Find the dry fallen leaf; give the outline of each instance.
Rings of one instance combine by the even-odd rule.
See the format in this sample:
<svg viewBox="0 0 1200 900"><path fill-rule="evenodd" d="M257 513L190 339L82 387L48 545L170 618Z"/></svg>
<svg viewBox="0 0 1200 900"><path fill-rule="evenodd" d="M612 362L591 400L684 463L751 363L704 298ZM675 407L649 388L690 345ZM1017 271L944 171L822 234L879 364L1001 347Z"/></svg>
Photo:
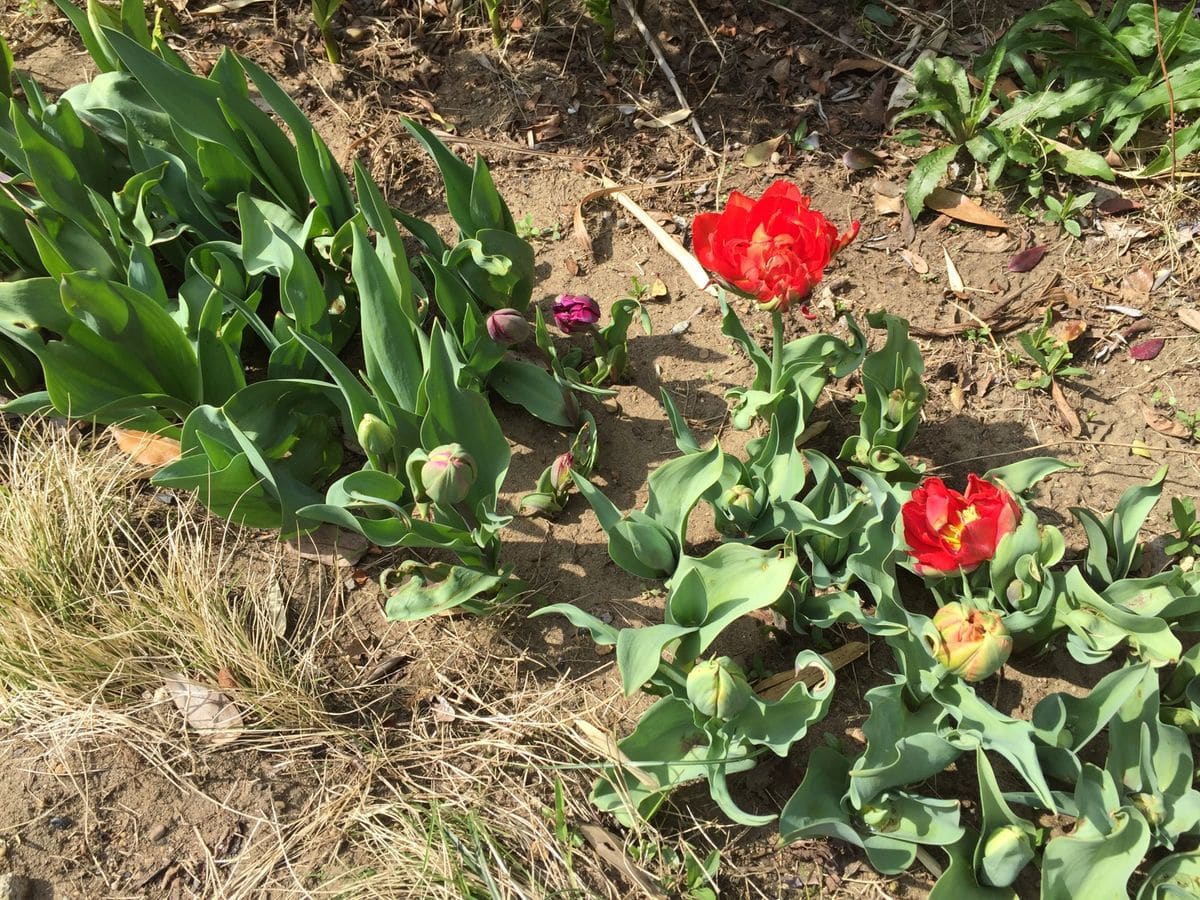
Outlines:
<svg viewBox="0 0 1200 900"><path fill-rule="evenodd" d="M1088 325L1080 320L1061 320L1052 327L1051 334L1055 339L1061 343L1069 345L1088 331Z"/></svg>
<svg viewBox="0 0 1200 900"><path fill-rule="evenodd" d="M598 856L622 875L645 896L657 900L666 900L668 895L659 888L652 877L642 868L632 861L624 850L620 840L600 826L585 823L579 826L579 831L592 847Z"/></svg>
<svg viewBox="0 0 1200 900"><path fill-rule="evenodd" d="M875 193L874 198L874 204L875 212L880 215L900 215L904 202L901 196L890 197L880 193Z"/></svg>
<svg viewBox="0 0 1200 900"><path fill-rule="evenodd" d="M966 291L966 286L949 254L947 249L943 247L944 260L947 272L947 279L950 290L957 295L963 295Z"/></svg>
<svg viewBox="0 0 1200 900"><path fill-rule="evenodd" d="M1140 439L1136 439L1131 442L1130 450L1130 454L1149 459L1153 459L1153 455L1148 445Z"/></svg>
<svg viewBox="0 0 1200 900"><path fill-rule="evenodd" d="M861 171L880 166L884 161L882 157L866 149L856 147L848 150L843 154L842 161L847 168L853 171Z"/></svg>
<svg viewBox="0 0 1200 900"><path fill-rule="evenodd" d="M929 273L929 266L926 260L921 256L915 252L907 249L903 249L898 252L903 260L918 274L923 275Z"/></svg>
<svg viewBox="0 0 1200 900"><path fill-rule="evenodd" d="M330 566L346 565L352 567L363 557L368 546L366 538L352 532L341 530L330 524L326 523L309 533L288 539L283 544L289 549L296 553L301 559L314 560Z"/></svg>
<svg viewBox="0 0 1200 900"><path fill-rule="evenodd" d="M1180 308L1177 312L1179 318L1185 325L1195 331L1200 332L1200 309L1190 308Z"/></svg>
<svg viewBox="0 0 1200 900"><path fill-rule="evenodd" d="M1112 197L1099 204L1097 208L1103 215L1118 215L1142 208L1141 204L1136 201L1123 197Z"/></svg>
<svg viewBox="0 0 1200 900"><path fill-rule="evenodd" d="M934 189L925 200L925 205L929 208L959 221L990 228L1007 229L1007 224L972 200L959 192L940 187Z"/></svg>
<svg viewBox="0 0 1200 900"><path fill-rule="evenodd" d="M1191 437L1192 433L1190 429L1178 420L1170 418L1149 407L1143 407L1143 416L1147 425L1156 432L1169 436L1186 439Z"/></svg>
<svg viewBox="0 0 1200 900"><path fill-rule="evenodd" d="M1078 437L1082 432L1082 424L1077 414L1067 400L1058 382L1052 378L1050 388L1050 394L1069 434L1073 437Z"/></svg>
<svg viewBox="0 0 1200 900"><path fill-rule="evenodd" d="M757 143L747 148L740 163L745 167L750 168L760 167L766 163L777 149L784 138L782 134L767 140Z"/></svg>
<svg viewBox="0 0 1200 900"><path fill-rule="evenodd" d="M960 385L955 384L951 388L949 395L949 400L952 408L959 412L963 411L966 405L965 393Z"/></svg>
<svg viewBox="0 0 1200 900"><path fill-rule="evenodd" d="M1148 267L1143 266L1133 272L1129 273L1122 279L1121 288L1122 297L1136 302L1145 300L1149 295L1154 282L1154 277Z"/></svg>
<svg viewBox="0 0 1200 900"><path fill-rule="evenodd" d="M119 450L129 456L139 465L160 468L179 459L180 455L180 444L178 440L143 431L122 428L116 425L110 425L109 430Z"/></svg>
<svg viewBox="0 0 1200 900"><path fill-rule="evenodd" d="M188 726L198 731L204 732L215 745L223 745L237 739L244 730L243 720L237 708L229 698L222 693L192 681L180 672L164 676L164 682L171 699L183 715Z"/></svg>

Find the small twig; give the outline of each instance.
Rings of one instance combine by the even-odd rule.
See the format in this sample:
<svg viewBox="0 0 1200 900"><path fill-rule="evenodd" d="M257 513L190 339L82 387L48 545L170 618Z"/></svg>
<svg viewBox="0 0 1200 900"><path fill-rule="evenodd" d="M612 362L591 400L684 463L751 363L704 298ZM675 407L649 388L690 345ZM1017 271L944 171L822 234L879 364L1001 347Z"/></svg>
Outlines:
<svg viewBox="0 0 1200 900"><path fill-rule="evenodd" d="M669 82L682 108L691 110L691 107L657 42L634 7L630 0L621 0L622 5L627 12L649 48L659 67ZM708 142L693 113L689 120L700 144L707 146Z"/></svg>
<svg viewBox="0 0 1200 900"><path fill-rule="evenodd" d="M823 35L872 60L897 72L906 77L912 78L911 71L888 60L857 47L838 35L825 29L806 16L773 0L760 0L762 3L794 17L800 20Z"/></svg>

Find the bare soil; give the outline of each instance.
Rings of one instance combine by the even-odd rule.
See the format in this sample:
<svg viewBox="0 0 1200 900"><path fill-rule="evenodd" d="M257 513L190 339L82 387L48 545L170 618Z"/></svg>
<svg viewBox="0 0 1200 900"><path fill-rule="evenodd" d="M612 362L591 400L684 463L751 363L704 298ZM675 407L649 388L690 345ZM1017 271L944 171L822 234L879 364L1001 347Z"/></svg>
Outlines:
<svg viewBox="0 0 1200 900"><path fill-rule="evenodd" d="M612 60L601 58L599 32L569 4L555 4L547 25L529 4L500 52L472 12L456 20L441 3L348 0L340 21L366 30L337 72L325 64L304 4L262 3L213 17L182 10L178 49L202 70L229 46L270 70L311 115L339 160L362 159L400 207L446 226L436 173L399 125L404 115L453 133L456 150L484 153L511 208L548 234L536 241L540 303L562 292L590 294L604 305L628 293L631 278L662 279L670 295L649 304L654 334L631 339L631 378L617 390L618 412L595 406L602 444L595 478L620 509L644 504L646 475L676 452L658 398L667 389L698 433L736 451L746 437L728 426L724 391L748 379L749 367L722 334L714 299L697 289L640 225L607 198L584 207L594 259L572 237L572 211L604 175L637 189L635 199L682 239L692 214L714 208L732 188L756 195L776 177L794 180L836 224L861 219L862 233L827 274L814 323L795 318L789 329L836 329L834 304L859 318L881 308L910 319L924 351L930 397L913 451L951 481L1030 455L1055 455L1081 465L1042 488L1036 510L1066 532L1073 551L1083 542L1067 511L1074 505L1108 511L1123 490L1170 462L1166 495L1198 493L1198 445L1153 432L1142 415L1157 393L1187 412L1200 410L1200 337L1180 323L1175 310L1197 302L1195 246L1174 247L1175 230L1200 216L1192 186L1121 184L1144 208L1079 241L1024 215L1002 195L978 198L1009 225L1007 231L981 229L926 213L907 234L900 217L875 212L879 181L901 186L918 152L886 140L881 105L897 77L801 21L763 3L649 2L645 15L693 107L707 146L686 122L663 128L637 127L636 119L671 113L679 103L625 15ZM270 759L255 753L195 754L187 787L158 776L141 756L116 746L81 748L72 759L52 759L15 724L0 767L0 868L33 876L40 896L191 896L206 883L198 869L237 854L245 809L284 821L303 808L306 775L272 773ZM361 673L396 655L404 656L383 697L400 724L446 690L426 649L453 632L473 635L476 648L502 640L523 658L522 676L549 683L575 677L581 711L620 692L612 662L563 620L508 615L496 622L385 624L377 592L369 580L349 593L360 626L343 647L342 665ZM537 591L528 603L572 602L621 626L661 622L661 596L608 560L603 532L581 498L555 520L517 518L507 536L507 558ZM923 895L933 881L923 868L883 882L847 847L811 840L780 850L767 830L722 832L722 880L729 896ZM1091 376L1066 383L1065 399L1082 424L1076 435L1049 394L1013 386L1030 372L1010 334L927 336L976 322L1003 297L1009 327L1032 327L1046 306L1089 327L1074 349ZM54 93L88 75L90 64L52 7L6 13L1 21L21 67ZM997 702L1020 716L1052 690L1083 691L1100 675L1058 652L1006 666ZM497 410L515 451L508 484L512 504L571 439L513 409ZM1028 4L945 4L925 0L913 15L949 18L949 52L971 57ZM834 708L813 739L829 731L850 748L860 741L864 690L885 680L891 654L878 645L842 675ZM747 809L777 810L802 778L807 750L754 771L734 783ZM890 59L900 48L833 4L801 2L795 8L828 31ZM726 649L747 664L781 662L805 646L747 618ZM830 424L814 447L835 456L850 427L854 382L831 385L815 417ZM794 151L786 139L763 167L743 166L745 147L794 130L803 118L820 137L819 151ZM1101 362L1094 353L1132 325L1167 342L1157 359L1135 363L1122 345ZM682 790L666 824L720 819L702 790ZM839 159L847 148L883 146L888 160L873 172L851 173ZM1172 272L1149 294L1131 299L1121 280L1141 267ZM609 704L605 726L627 732L642 706L638 698ZM1006 270L1014 252L1037 243L1051 247L1043 262L1026 274ZM399 558L390 552L367 557L360 569L373 578ZM947 292L946 254L969 289L961 299ZM950 796L971 778L950 773L936 788ZM1149 523L1149 538L1166 532L1165 502ZM689 535L698 545L714 535L698 515ZM768 321L745 310L746 326L764 339ZM1104 308L1116 304L1140 308L1139 320ZM1130 454L1134 441L1145 441L1152 458Z"/></svg>

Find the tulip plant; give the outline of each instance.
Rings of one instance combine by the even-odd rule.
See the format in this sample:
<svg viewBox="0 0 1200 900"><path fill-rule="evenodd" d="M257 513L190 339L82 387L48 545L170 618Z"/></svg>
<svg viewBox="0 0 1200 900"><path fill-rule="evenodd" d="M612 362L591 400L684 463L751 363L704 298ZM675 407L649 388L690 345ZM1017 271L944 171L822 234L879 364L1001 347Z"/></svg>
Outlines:
<svg viewBox="0 0 1200 900"><path fill-rule="evenodd" d="M255 63L226 51L206 78L196 74L147 28L141 3L123 2L119 14L93 3L86 14L60 0L101 74L49 103L33 80L2 66L4 117L0 118L0 379L20 395L4 409L30 414L44 410L176 437L182 455L153 476L161 486L194 490L211 511L240 523L295 536L328 522L363 533L378 545L450 551L459 562L402 567L388 615L411 618L458 606L479 611L521 589L500 557L500 534L509 519L497 505L510 453L486 392L494 391L555 425L574 428L583 419L573 384L554 370L513 356L532 327L533 251L520 236L482 158L468 166L415 121L405 124L439 167L457 234L448 241L424 221L392 209L361 166L348 178L313 127L283 90ZM597 447L591 422L587 449L577 442L577 468L588 472ZM559 473L547 513L565 500L565 476ZM410 260L402 232L409 233L422 251ZM342 356L361 360L361 372L350 370ZM347 475L347 450L361 462Z"/></svg>
<svg viewBox="0 0 1200 900"><path fill-rule="evenodd" d="M931 897L1009 898L1040 880L1042 898L1126 897L1139 876L1138 897L1188 896L1199 875L1200 795L1191 785L1195 765L1187 735L1200 733L1200 652L1185 649L1178 634L1200 630L1200 572L1176 568L1141 576L1139 531L1161 492L1165 471L1126 492L1109 516L1073 509L1088 539L1084 556L1068 563L1062 532L1038 521L1027 500L1042 479L1070 467L1058 460L1035 458L969 477L963 492L904 457L925 397L920 354L903 321L881 314L867 320L887 333L880 348L868 354L866 337L848 320L849 341L819 333L783 345L779 331L770 357L752 341L727 303L724 327L756 365L753 385L731 392L735 425L761 428L739 457L700 443L665 392L663 402L681 455L651 473L646 506L623 514L579 471L573 477L607 533L609 554L621 569L667 586L662 623L621 629L566 603L536 612L561 614L615 652L624 692L646 691L656 698L597 779L592 800L625 823L654 814L683 783L702 779L727 816L746 826L777 821L785 842L825 835L859 846L878 871L897 874L912 865L923 848L941 848L949 861ZM759 298L773 314L800 302L844 240L793 189L775 186L757 204L736 194L723 214L696 222L697 253L718 278ZM815 648L833 626L855 630L892 651L892 681L866 691L865 743L855 752L828 745L810 749L807 774L781 810L746 809L736 798L734 774L755 766L767 751L784 756L827 711L837 675ZM1007 666L1032 654L1065 653L1087 665L1119 657L1083 696L1052 693L1022 719L995 708L993 682ZM768 610L796 636L796 678L786 694L752 684L739 660L712 652L725 628L753 610ZM858 435L848 439L837 461L802 445L823 385L859 370ZM932 789L929 781L972 757L980 794L971 812ZM724 541L696 556L686 526L696 506L707 506ZM1074 827L1054 836L1040 822L1046 813L1074 819ZM998 759L1016 776L1016 789L1002 790L994 772ZM815 244L816 271L802 266L792 249Z"/></svg>

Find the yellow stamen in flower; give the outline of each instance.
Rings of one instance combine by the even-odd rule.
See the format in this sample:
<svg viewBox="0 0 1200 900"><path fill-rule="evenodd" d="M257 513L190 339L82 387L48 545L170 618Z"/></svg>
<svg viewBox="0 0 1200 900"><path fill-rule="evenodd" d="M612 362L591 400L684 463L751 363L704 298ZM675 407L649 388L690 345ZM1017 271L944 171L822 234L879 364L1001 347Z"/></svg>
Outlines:
<svg viewBox="0 0 1200 900"><path fill-rule="evenodd" d="M979 519L980 515L973 505L969 505L960 512L958 523L944 525L939 533L946 544L956 551L961 548L962 538L962 533L966 525Z"/></svg>

